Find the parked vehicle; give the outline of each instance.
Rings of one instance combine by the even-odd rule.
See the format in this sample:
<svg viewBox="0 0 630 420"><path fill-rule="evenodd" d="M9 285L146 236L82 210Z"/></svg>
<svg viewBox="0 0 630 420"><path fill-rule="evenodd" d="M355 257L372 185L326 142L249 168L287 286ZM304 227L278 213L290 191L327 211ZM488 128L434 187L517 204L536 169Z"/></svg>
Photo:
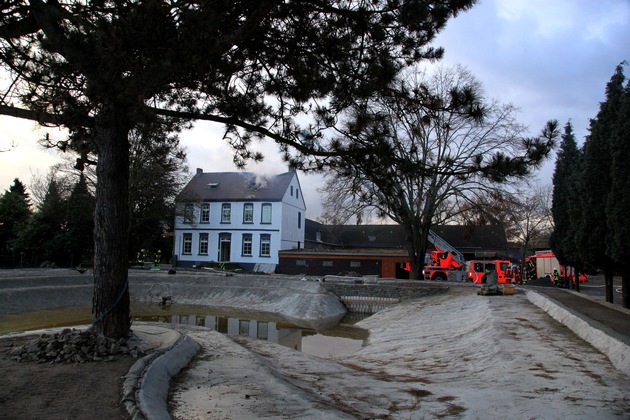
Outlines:
<svg viewBox="0 0 630 420"><path fill-rule="evenodd" d="M433 231L429 229L428 240L434 245L435 250L431 252L430 257L431 261L426 265L423 271L423 276L425 280L430 280L443 281L447 280L456 281L461 281L465 280L465 261L464 257L461 253Z"/></svg>
<svg viewBox="0 0 630 420"><path fill-rule="evenodd" d="M561 265L554 254L551 250L546 250L544 251L537 251L534 255L527 257L525 262L526 280L528 280L546 277L553 279L553 273L554 269L558 270L560 279L564 279L566 276L570 277L573 283L575 283L575 271L573 267ZM580 280L582 284L588 280L584 273L580 273Z"/></svg>
<svg viewBox="0 0 630 420"><path fill-rule="evenodd" d="M463 268L464 264L456 260L451 252L445 252L439 249L437 249L431 253L431 263L424 268L423 273L425 279L428 280L444 281L449 279L449 273L451 273L451 279L454 275L456 276L463 277ZM460 278L453 280L462 280Z"/></svg>
<svg viewBox="0 0 630 420"><path fill-rule="evenodd" d="M469 262L468 276L468 280L474 283L487 283L489 275L496 274L498 284L511 284L515 283L518 276L518 271L509 260L474 260Z"/></svg>

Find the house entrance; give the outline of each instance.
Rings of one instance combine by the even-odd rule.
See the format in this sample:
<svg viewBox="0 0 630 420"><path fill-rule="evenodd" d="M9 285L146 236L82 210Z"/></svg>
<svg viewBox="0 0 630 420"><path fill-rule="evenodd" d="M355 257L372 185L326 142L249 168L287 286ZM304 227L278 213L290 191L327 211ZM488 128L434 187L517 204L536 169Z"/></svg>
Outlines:
<svg viewBox="0 0 630 420"><path fill-rule="evenodd" d="M227 233L223 233L219 235L219 254L218 261L223 262L230 262L231 242L231 234Z"/></svg>

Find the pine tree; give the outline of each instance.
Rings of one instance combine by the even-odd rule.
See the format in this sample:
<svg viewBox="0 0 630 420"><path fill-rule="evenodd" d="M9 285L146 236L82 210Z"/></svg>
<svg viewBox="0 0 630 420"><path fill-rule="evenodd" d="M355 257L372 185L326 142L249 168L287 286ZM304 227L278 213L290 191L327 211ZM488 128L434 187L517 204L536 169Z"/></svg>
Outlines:
<svg viewBox="0 0 630 420"><path fill-rule="evenodd" d="M11 255L10 262L11 265L19 264L15 251L14 243L16 239L31 215L30 202L30 198L25 186L17 177L8 190L0 198L0 255Z"/></svg>
<svg viewBox="0 0 630 420"><path fill-rule="evenodd" d="M608 198L607 209L607 221L611 239L608 243L607 249L610 256L615 263L622 275L622 303L625 308L630 308L630 174L630 81L625 87L611 141L611 148L614 152L613 155L611 177L612 181L610 194Z"/></svg>
<svg viewBox="0 0 630 420"><path fill-rule="evenodd" d="M569 121L565 126L564 132L555 165L553 177L552 212L554 228L550 238L550 245L561 264L574 266L579 271L584 267L580 257L578 244L576 239L581 225L581 200L579 196L578 187L581 159L581 154L577 146L571 122ZM579 282L575 285L579 288Z"/></svg>
<svg viewBox="0 0 630 420"><path fill-rule="evenodd" d="M66 208L66 203L60 192L57 184L53 178L49 184L48 190L42 203L23 228L14 242L16 249L28 253L32 264L39 264L45 261L51 262L57 265L66 265L68 261L68 255L65 244Z"/></svg>
<svg viewBox="0 0 630 420"><path fill-rule="evenodd" d="M0 113L67 128L72 137L60 147L79 151L78 167L97 159L93 320L97 331L111 338L125 337L130 328L128 273L129 197L129 133L143 124L169 120L184 127L194 120L207 120L225 125L225 137L236 151L236 162L241 165L244 159L261 159L260 154L250 150L253 140L267 138L279 143L287 160L305 161L304 156L333 156L339 154L334 139L323 135L350 105L371 97L375 91L384 90L406 64L441 57L443 51L430 43L450 18L472 7L476 0L441 1L427 0L350 2L338 0L296 2L215 0L210 2L116 1L71 2L18 0L0 3L0 62L12 78L3 88L3 97L15 98L16 105L0 105ZM313 122L305 142L298 122L304 115Z"/></svg>
<svg viewBox="0 0 630 420"><path fill-rule="evenodd" d="M66 246L70 253L71 257L70 263L72 266L77 265L92 259L93 255L94 242L93 237L95 200L88 188L85 177L82 172L67 201L67 231L65 239Z"/></svg>
<svg viewBox="0 0 630 420"><path fill-rule="evenodd" d="M582 223L583 228L580 233L580 247L582 259L590 266L604 270L606 289L606 302L613 302L613 285L612 280L614 269L613 261L608 253L606 244L611 240L611 233L608 228L606 213L606 208L611 188L611 163L613 159L611 143L613 128L617 120L623 91L624 77L622 65L616 67L615 73L607 84L605 101L601 103L598 114L590 123L590 132L584 144L584 166L582 172L582 182L583 202Z"/></svg>

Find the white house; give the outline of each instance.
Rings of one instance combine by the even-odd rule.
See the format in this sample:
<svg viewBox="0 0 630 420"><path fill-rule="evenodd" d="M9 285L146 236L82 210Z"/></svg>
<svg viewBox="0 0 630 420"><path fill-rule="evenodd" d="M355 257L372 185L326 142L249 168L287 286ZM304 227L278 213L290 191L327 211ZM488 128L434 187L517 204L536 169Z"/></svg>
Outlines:
<svg viewBox="0 0 630 420"><path fill-rule="evenodd" d="M235 262L245 269L268 272L274 270L279 261L278 251L303 248L305 227L305 203L296 171L291 171L273 176L263 176L247 172L204 173L200 168L176 198L177 210L175 221L174 256L173 265L188 267L206 262Z"/></svg>

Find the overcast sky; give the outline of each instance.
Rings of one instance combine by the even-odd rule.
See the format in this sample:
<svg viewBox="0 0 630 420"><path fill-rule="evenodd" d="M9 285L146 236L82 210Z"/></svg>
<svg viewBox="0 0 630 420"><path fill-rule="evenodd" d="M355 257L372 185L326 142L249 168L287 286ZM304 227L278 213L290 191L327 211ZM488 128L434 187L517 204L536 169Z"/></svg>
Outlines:
<svg viewBox="0 0 630 420"><path fill-rule="evenodd" d="M587 133L589 119L595 117L600 103L604 98L604 89L616 66L624 60L630 61L630 0L481 0L474 8L450 21L445 29L437 38L435 45L445 47L444 65L462 64L467 67L483 85L486 96L514 105L519 108L518 120L530 128L530 135L537 135L548 119L558 119L562 126L571 118L578 142L582 142ZM38 133L31 122L0 116L0 150L11 149L0 154L0 192L7 190L16 176L29 186L33 173L45 174L58 159L56 152L43 150L37 145ZM207 172L237 170L232 163L231 151L221 139L221 129L208 123L200 123L192 130L181 135L183 144L187 147L190 171L200 168ZM321 181L319 177L301 175L300 179L304 195L307 201L307 217L314 219L321 213L320 198L316 190ZM267 156L262 164L249 166L248 170L264 173L280 173L286 171L273 143L256 145ZM554 156L541 171L539 177L543 183L551 183ZM626 76L630 76L630 70L626 67Z"/></svg>

